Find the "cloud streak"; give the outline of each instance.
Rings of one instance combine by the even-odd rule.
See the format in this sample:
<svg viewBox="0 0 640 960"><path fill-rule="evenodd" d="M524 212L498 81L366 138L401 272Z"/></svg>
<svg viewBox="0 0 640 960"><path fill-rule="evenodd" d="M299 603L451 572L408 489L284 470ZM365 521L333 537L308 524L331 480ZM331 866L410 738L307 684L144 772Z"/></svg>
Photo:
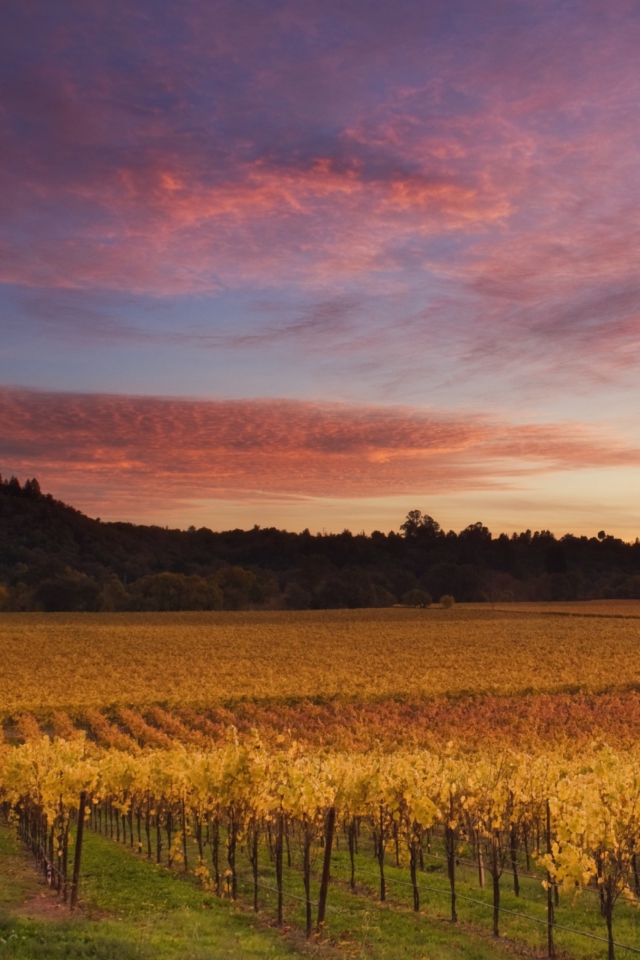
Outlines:
<svg viewBox="0 0 640 960"><path fill-rule="evenodd" d="M50 394L15 390L0 391L0 446L3 452L3 472L38 476L48 489L91 508L107 504L112 517L124 503L152 504L160 510L207 498L355 498L509 488L522 484L531 475L603 466L622 467L640 466L640 449L597 430L574 424L520 424L483 417L454 417L442 411L288 401L215 401L99 395Z"/></svg>

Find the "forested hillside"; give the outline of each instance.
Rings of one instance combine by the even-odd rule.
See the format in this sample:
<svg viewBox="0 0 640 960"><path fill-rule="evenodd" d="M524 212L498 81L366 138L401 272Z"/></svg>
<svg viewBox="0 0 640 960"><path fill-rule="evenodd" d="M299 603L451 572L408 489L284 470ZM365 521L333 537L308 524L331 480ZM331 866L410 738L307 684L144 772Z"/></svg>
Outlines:
<svg viewBox="0 0 640 960"><path fill-rule="evenodd" d="M458 532L442 530L436 521L414 509L396 531L355 535L347 530L339 534L290 533L272 528L215 532L206 528L182 530L95 520L42 492L36 479L21 483L14 477L0 482L0 608L7 610L151 610L368 607L407 603L421 606L448 594L460 601L558 600L602 598L640 598L640 542L626 543L601 531L592 538L566 535L558 539L548 531L495 536L479 522Z"/></svg>

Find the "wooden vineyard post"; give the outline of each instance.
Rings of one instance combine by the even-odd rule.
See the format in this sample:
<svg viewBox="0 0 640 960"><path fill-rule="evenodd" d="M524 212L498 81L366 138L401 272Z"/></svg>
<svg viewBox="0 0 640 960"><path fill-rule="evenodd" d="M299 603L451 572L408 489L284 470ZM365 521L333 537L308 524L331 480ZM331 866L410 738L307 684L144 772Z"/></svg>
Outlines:
<svg viewBox="0 0 640 960"><path fill-rule="evenodd" d="M554 903L552 878L549 870L547 873L547 905L548 941L548 957L552 960L555 958L555 951L553 931L554 919ZM547 853L550 855L552 851L551 840L551 818L549 801L547 799L546 804L546 843Z"/></svg>
<svg viewBox="0 0 640 960"><path fill-rule="evenodd" d="M512 822L510 829L510 854L513 878L514 892L516 897L519 897L520 893L520 886L518 872L518 863L517 859L518 845L518 829L516 824ZM513 803L513 799L511 795L511 803Z"/></svg>
<svg viewBox="0 0 640 960"><path fill-rule="evenodd" d="M482 846L482 842L478 839L478 875L480 889L485 887L485 873L483 851Z"/></svg>
<svg viewBox="0 0 640 960"><path fill-rule="evenodd" d="M417 882L418 851L419 847L419 841L414 838L411 839L410 848L410 870L411 882L413 890L413 901L414 911L418 912L420 908L419 888Z"/></svg>
<svg viewBox="0 0 640 960"><path fill-rule="evenodd" d="M310 939L312 932L312 921L311 884L311 846L313 837L311 824L307 822L305 825L303 859L303 878L305 893L306 905L306 936Z"/></svg>
<svg viewBox="0 0 640 960"><path fill-rule="evenodd" d="M326 905L330 875L332 846L336 814L336 809L333 805L329 810L327 819L323 868L319 898L317 925L318 932L321 932L325 919Z"/></svg>
<svg viewBox="0 0 640 960"><path fill-rule="evenodd" d="M456 828L450 825L454 820L454 807L453 794L450 792L449 815L449 820L446 825L445 830L445 844L447 859L447 869L450 886L451 896L451 923L457 923L458 921L456 902L455 868L456 864Z"/></svg>
<svg viewBox="0 0 640 960"><path fill-rule="evenodd" d="M259 871L259 826L256 818L253 831L251 854L250 859L252 868L253 880L253 910L257 913L259 909L258 899Z"/></svg>
<svg viewBox="0 0 640 960"><path fill-rule="evenodd" d="M348 839L351 871L350 878L350 888L355 891L355 856L357 839L356 832L357 827L355 818L350 821L348 832Z"/></svg>
<svg viewBox="0 0 640 960"><path fill-rule="evenodd" d="M80 795L78 815L78 821L74 861L70 905L70 909L73 910L77 903L79 879L80 873L82 850L84 828L85 808L87 795L86 791L82 791Z"/></svg>
<svg viewBox="0 0 640 960"><path fill-rule="evenodd" d="M383 807L381 802L379 812L379 822L380 830L378 842L378 848L377 852L379 865L380 877L380 898L381 902L386 901L385 857L385 829Z"/></svg>
<svg viewBox="0 0 640 960"><path fill-rule="evenodd" d="M188 864L187 841L187 818L184 797L182 800L182 842L183 852L184 872L188 874Z"/></svg>
<svg viewBox="0 0 640 960"><path fill-rule="evenodd" d="M500 877L499 854L499 849L500 839L499 832L496 828L493 832L491 853L492 855L492 869L491 867L493 886L493 934L497 939L500 935L499 931L500 913Z"/></svg>
<svg viewBox="0 0 640 960"><path fill-rule="evenodd" d="M278 925L281 926L283 922L283 844L284 822L284 816L281 811L278 815L275 851L275 863L278 899L277 916Z"/></svg>

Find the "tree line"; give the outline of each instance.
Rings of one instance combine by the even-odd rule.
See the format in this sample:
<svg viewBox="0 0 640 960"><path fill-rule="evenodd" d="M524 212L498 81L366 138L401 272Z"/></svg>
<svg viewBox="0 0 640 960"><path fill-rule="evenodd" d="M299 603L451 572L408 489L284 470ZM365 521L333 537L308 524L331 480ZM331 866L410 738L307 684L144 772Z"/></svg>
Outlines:
<svg viewBox="0 0 640 960"><path fill-rule="evenodd" d="M445 531L431 516L412 509L396 531L355 534L348 530L335 534L293 533L271 527L215 532L205 527L183 530L94 519L42 492L37 480L0 479L0 610L197 610L281 608L302 609L377 607L402 603L424 606L447 595L461 602L640 598L640 541L626 542L601 530L594 536L555 535L547 530L494 535L480 521L460 531Z"/></svg>

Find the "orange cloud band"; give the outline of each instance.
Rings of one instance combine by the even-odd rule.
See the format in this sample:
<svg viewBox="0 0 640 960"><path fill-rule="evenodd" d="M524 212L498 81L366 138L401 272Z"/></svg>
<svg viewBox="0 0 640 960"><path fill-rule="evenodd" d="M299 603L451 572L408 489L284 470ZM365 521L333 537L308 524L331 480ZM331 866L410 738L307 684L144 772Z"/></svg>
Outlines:
<svg viewBox="0 0 640 960"><path fill-rule="evenodd" d="M148 397L46 393L7 389L0 391L0 442L3 453L0 468L4 474L37 475L46 489L87 509L101 509L117 517L119 504L170 507L207 498L316 497L354 498L457 491L513 486L517 478L534 472L640 464L640 450L578 424L518 425L479 417L466 418L412 408L316 403L287 400L206 401Z"/></svg>

